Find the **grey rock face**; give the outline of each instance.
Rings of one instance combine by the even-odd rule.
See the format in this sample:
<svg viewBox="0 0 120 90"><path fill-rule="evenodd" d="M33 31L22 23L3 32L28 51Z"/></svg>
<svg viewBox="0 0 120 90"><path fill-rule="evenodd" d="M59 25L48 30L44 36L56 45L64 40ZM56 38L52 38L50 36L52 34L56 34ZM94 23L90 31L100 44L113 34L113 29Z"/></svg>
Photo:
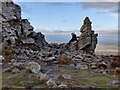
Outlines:
<svg viewBox="0 0 120 90"><path fill-rule="evenodd" d="M92 22L90 21L88 17L86 17L82 26L80 29L81 34L80 35L79 39L78 39L75 41L71 42L71 43L66 45L66 49L67 47L68 51L73 52L77 51L82 54L94 54L95 49L97 44L97 38L98 34L95 34L93 30L92 29L92 25L91 27Z"/></svg>
<svg viewBox="0 0 120 90"><path fill-rule="evenodd" d="M14 44L15 43L15 39L17 39L18 32L20 35L21 33L20 29L21 30L20 22L21 18L21 9L18 5L14 4L12 3L14 2L3 2L2 5L2 13L0 14L2 17L1 21L2 19L2 33L3 41L6 41L4 42L8 41L8 43Z"/></svg>
<svg viewBox="0 0 120 90"><path fill-rule="evenodd" d="M3 21L7 21L19 19L18 20L22 19L21 18L21 10L20 6L19 6L15 4L12 3L14 2L3 2L2 5L2 11ZM8 7L9 7L9 8L8 9Z"/></svg>
<svg viewBox="0 0 120 90"><path fill-rule="evenodd" d="M75 42L71 42L71 44L68 49L68 50L72 52L77 50L77 41L73 41Z"/></svg>
<svg viewBox="0 0 120 90"><path fill-rule="evenodd" d="M95 50L97 42L97 38L98 34L97 33L96 35L92 29L92 25L91 27L92 22L90 21L88 17L86 17L82 26L80 29L81 34L80 37L78 41L78 48L82 53L89 54L93 54Z"/></svg>
<svg viewBox="0 0 120 90"><path fill-rule="evenodd" d="M26 19L22 19L21 24L22 22L22 26L23 32L24 32L26 36L30 34L32 31L33 33L33 28L34 30L33 26L31 26L29 21Z"/></svg>
<svg viewBox="0 0 120 90"><path fill-rule="evenodd" d="M35 43L34 39L30 38L29 38L22 40L22 43L25 44L35 44Z"/></svg>
<svg viewBox="0 0 120 90"><path fill-rule="evenodd" d="M46 45L47 45L49 44L45 41L45 37L41 32L37 33L33 32L30 34L29 33L29 37L32 37L35 41L36 45L39 47Z"/></svg>
<svg viewBox="0 0 120 90"><path fill-rule="evenodd" d="M2 38L3 40L1 41L6 42L11 45L15 45L16 42L24 39L32 38L33 40L30 42L35 42L33 43L37 46L43 46L47 44L47 43L44 38L44 35L40 32L41 33L36 33L33 31L34 29L33 27L27 19L22 19L21 16L21 10L20 6L19 6L15 4L11 1L12 2L6 2L8 1L2 3L2 12L0 12L0 14L2 22L1 25L2 23ZM28 36L32 33L34 32L34 35L31 37ZM35 38L36 36L37 38L37 39Z"/></svg>

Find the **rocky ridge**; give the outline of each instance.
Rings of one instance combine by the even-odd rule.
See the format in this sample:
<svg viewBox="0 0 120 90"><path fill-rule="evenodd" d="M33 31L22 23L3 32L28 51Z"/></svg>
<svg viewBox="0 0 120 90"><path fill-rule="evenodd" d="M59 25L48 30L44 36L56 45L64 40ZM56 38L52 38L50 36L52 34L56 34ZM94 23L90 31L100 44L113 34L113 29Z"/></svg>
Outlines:
<svg viewBox="0 0 120 90"><path fill-rule="evenodd" d="M109 71L109 65L112 60L111 57L106 57L108 58L96 55L94 53L96 47L97 41L97 34L94 34L94 32L91 27L91 22L88 17L86 17L82 26L80 30L81 34L79 39L78 40L73 42L66 48L66 44L65 43L61 44L55 43L47 43L45 40L44 36L41 32L37 33L35 32L33 27L27 19L22 19L21 14L21 10L20 6L17 5L12 2L3 2L2 5L2 13L0 13L0 15L2 18L2 42L1 44L3 49L2 50L2 55L0 56L0 60L1 64L3 67L3 72L7 72L9 71L14 73L18 73L22 71L23 70L27 70L29 71L37 77L38 77L40 81L44 81L48 86L53 87L60 87L60 88L64 87L68 87L65 83L61 82L57 82L58 78L63 78L72 79L71 75L63 75L65 74L60 75L56 74L56 72L63 73L64 71L59 68L59 65L66 65L70 68L74 68L78 70L92 70L98 73L107 74ZM45 66L47 69L44 70ZM114 68L118 67L120 66L114 66L116 67Z"/></svg>

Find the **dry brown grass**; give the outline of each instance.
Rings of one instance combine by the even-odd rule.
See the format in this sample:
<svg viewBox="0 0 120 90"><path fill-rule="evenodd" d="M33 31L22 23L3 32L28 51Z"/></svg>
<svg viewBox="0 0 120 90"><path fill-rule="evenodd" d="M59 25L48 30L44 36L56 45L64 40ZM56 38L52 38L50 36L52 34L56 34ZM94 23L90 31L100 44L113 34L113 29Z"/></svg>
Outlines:
<svg viewBox="0 0 120 90"><path fill-rule="evenodd" d="M15 53L9 45L4 44L3 46L2 44L2 54L5 59L3 62L10 62L12 58L13 59L16 59L16 56L13 54Z"/></svg>
<svg viewBox="0 0 120 90"><path fill-rule="evenodd" d="M69 57L64 54L60 54L58 58L58 63L61 64L66 64L64 65L69 64L73 63L72 58Z"/></svg>
<svg viewBox="0 0 120 90"><path fill-rule="evenodd" d="M120 68L120 60L115 60L111 61L109 65L111 69L114 69L118 67Z"/></svg>
<svg viewBox="0 0 120 90"><path fill-rule="evenodd" d="M117 59L113 59L109 64L109 69L114 73L112 74L119 75L120 75L120 62L119 58L115 58Z"/></svg>

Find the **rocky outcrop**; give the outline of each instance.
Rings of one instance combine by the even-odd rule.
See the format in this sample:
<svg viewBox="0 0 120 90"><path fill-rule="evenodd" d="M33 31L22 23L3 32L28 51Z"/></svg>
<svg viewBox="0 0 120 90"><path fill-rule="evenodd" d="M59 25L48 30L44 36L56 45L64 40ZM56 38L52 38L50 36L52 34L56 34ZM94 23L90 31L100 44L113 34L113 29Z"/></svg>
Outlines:
<svg viewBox="0 0 120 90"><path fill-rule="evenodd" d="M86 71L91 71L93 72L89 74L99 73L103 75L104 75L110 72L110 68L115 69L114 73L120 75L120 66L119 57L117 60L119 61L109 59L113 57L98 56L94 54L93 54L96 47L97 41L97 34L94 34L94 30L93 32L91 25L91 22L87 16L85 19L83 25L80 30L81 34L79 39L71 40L71 41L67 49L65 43L60 44L56 43L49 43L49 44L45 41L44 36L41 32L37 33L34 30L33 26L31 26L29 21L26 19L21 19L21 11L20 7L12 2L6 2L2 3L2 8L3 12L0 15L2 22L0 25L2 25L2 34L0 31L0 35L2 35L3 39L2 47L0 45L0 51L1 49L2 48L2 53L0 56L0 65L3 68L0 67L0 70L4 72L10 72L9 81L12 81L12 84L9 85L13 86L21 85L25 86L25 89L31 88L31 86L33 86L39 83L40 87L40 89L42 85L46 87L56 87L61 88L74 87L74 84L79 84L77 85L85 88L89 86L81 85L80 86L78 80L85 75L85 78L80 79L87 81L85 73L86 75ZM113 81L110 83L115 84L119 83L119 81ZM25 79L19 78L17 74L25 77ZM3 84L7 89L6 85L10 83L6 82L7 79L5 79L5 85ZM17 75L16 79L17 81L13 82L15 78L11 78ZM78 76L83 74L83 76L78 77ZM83 70L86 70L84 74ZM6 76L8 76L4 73L2 73ZM28 70L32 72L25 71ZM30 85L30 87L25 85ZM18 82L17 85L16 85L16 82ZM3 80L4 81L5 76ZM20 82L20 85L18 83ZM25 80L28 79L27 81Z"/></svg>
<svg viewBox="0 0 120 90"><path fill-rule="evenodd" d="M30 25L30 22L26 19L22 19L21 14L21 10L20 6L19 6L15 4L11 1L12 2L2 2L2 13L0 13L0 15L2 18L2 36L3 42L6 42L11 45L15 45L15 43L17 43L21 41L25 44L31 44L31 42L35 44L38 47L46 45L47 43L44 38L44 36L41 32L39 33L34 32L34 29L32 25Z"/></svg>
<svg viewBox="0 0 120 90"><path fill-rule="evenodd" d="M80 52L88 54L93 54L95 50L97 42L97 38L98 34L94 34L94 31L92 29L92 25L91 27L92 22L90 21L88 17L86 17L82 26L80 29L81 34L79 39L78 42L78 48L80 51Z"/></svg>
<svg viewBox="0 0 120 90"><path fill-rule="evenodd" d="M80 29L81 34L78 40L76 37L77 40L73 41L69 44L66 45L66 46L68 50L68 51L73 52L73 51L77 51L81 54L94 54L97 43L97 38L98 34L95 34L93 30L92 29L92 25L91 27L92 22L90 21L88 17L87 16L84 20L84 22L81 28Z"/></svg>

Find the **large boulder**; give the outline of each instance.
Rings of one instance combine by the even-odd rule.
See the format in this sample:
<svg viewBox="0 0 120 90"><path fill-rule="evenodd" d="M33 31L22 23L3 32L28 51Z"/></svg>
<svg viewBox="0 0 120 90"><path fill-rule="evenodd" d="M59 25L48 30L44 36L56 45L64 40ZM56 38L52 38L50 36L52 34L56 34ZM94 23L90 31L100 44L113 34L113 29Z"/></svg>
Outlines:
<svg viewBox="0 0 120 90"><path fill-rule="evenodd" d="M29 70L34 73L37 74L39 73L41 69L41 65L40 65L36 62L29 62L27 65L26 69Z"/></svg>

